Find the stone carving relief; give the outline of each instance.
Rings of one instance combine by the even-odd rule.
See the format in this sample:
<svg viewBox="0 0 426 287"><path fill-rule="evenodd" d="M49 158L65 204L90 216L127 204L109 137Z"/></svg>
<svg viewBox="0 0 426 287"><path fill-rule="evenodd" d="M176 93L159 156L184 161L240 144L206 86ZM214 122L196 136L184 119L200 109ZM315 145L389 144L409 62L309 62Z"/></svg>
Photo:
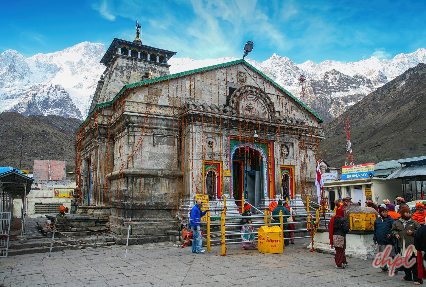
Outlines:
<svg viewBox="0 0 426 287"><path fill-rule="evenodd" d="M230 105L234 107L238 111L240 116L251 118L256 118L264 120L268 120L275 116L275 110L272 102L269 98L264 91L257 87L251 86L243 86L235 91L232 95L230 101Z"/></svg>
<svg viewBox="0 0 426 287"><path fill-rule="evenodd" d="M237 82L240 84L245 85L247 80L247 78L246 73L242 72L243 71L238 71L237 76Z"/></svg>

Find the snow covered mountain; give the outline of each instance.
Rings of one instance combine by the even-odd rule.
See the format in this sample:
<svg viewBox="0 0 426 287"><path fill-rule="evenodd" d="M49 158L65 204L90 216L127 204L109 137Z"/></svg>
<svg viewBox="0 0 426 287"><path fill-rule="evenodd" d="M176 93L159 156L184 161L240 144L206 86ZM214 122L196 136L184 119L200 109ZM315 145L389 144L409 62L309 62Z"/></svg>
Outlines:
<svg viewBox="0 0 426 287"><path fill-rule="evenodd" d="M55 115L83 119L87 116L88 110L99 79L105 68L99 61L105 52L105 45L84 42L58 52L47 54L38 54L30 58L26 58L14 50L7 50L0 55L0 112L7 111L16 111L25 115L39 114L44 115ZM275 54L269 59L261 63L248 59L247 61L308 105L327 121L337 117L351 106L373 91L419 63L426 63L426 50L422 48L410 54L400 54L390 60L381 60L374 57L357 62L345 63L333 61L325 61L319 64L310 61L300 64L293 63L289 58L279 56ZM175 73L236 60L236 58L225 57L218 59L196 60L188 58L173 58L169 61L171 73ZM300 75L304 75L306 79L303 85L303 92L299 79Z"/></svg>
<svg viewBox="0 0 426 287"><path fill-rule="evenodd" d="M25 115L56 115L81 119L85 118L99 78L105 67L99 62L105 51L104 45L84 42L58 52L46 54L39 54L26 58L14 50L7 50L0 55L0 112L7 111L16 111Z"/></svg>

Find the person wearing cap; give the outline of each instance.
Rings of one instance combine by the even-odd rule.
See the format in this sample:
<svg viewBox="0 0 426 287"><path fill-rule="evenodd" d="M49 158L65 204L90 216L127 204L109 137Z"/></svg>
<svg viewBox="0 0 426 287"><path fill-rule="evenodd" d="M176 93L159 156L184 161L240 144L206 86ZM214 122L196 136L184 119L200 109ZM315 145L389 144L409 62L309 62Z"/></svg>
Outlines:
<svg viewBox="0 0 426 287"><path fill-rule="evenodd" d="M202 241L200 225L201 223L201 217L205 215L207 212L207 210L203 212L201 210L203 204L201 200L197 200L196 204L194 206L191 210L190 219L190 225L193 232L192 253L202 253L206 251L202 249Z"/></svg>
<svg viewBox="0 0 426 287"><path fill-rule="evenodd" d="M251 205L245 202L244 207L244 211L241 216L242 216L240 223L242 225L241 229L242 247L243 250L250 248L257 248L255 240L254 227L253 229L251 218L251 213L250 208L251 210Z"/></svg>
<svg viewBox="0 0 426 287"><path fill-rule="evenodd" d="M388 215L392 218L396 220L397 219L401 217L401 215L399 213L395 212L395 205L391 204L389 205L388 206Z"/></svg>
<svg viewBox="0 0 426 287"><path fill-rule="evenodd" d="M395 220L388 215L388 211L386 207L379 207L379 211L380 217L377 218L374 223L374 234L373 238L374 244L378 244L378 252L380 253L384 252L389 245L391 247L391 251L389 255L393 258L395 256L395 252L393 247L394 243L392 238L391 233L392 226ZM381 266L381 272L388 271L388 266Z"/></svg>
<svg viewBox="0 0 426 287"><path fill-rule="evenodd" d="M60 211L56 216L56 227L61 230L66 230L70 229L70 225L68 220L66 216L66 213L68 210L69 209L63 206L60 206Z"/></svg>
<svg viewBox="0 0 426 287"><path fill-rule="evenodd" d="M283 229L286 230L287 228L287 219L290 215L290 213L288 209L283 206L283 203L281 199L279 200L278 201L278 205L276 206L272 212L273 219L275 223L280 222L280 217L279 215L281 210L283 217ZM289 239L284 239L285 245L289 245ZM284 238L288 238L288 232L284 232Z"/></svg>
<svg viewBox="0 0 426 287"><path fill-rule="evenodd" d="M424 225L425 223L425 217L426 215L425 210L425 206L423 203L419 202L416 205L416 209L417 211L413 214L412 219L418 222L420 223L418 224Z"/></svg>
<svg viewBox="0 0 426 287"><path fill-rule="evenodd" d="M413 260L413 257L416 262L416 252L417 251L413 250L412 254L405 254L410 245L413 245L416 232L420 227L419 223L411 218L411 212L409 206L401 206L400 211L401 217L393 223L391 231L392 236L397 239L398 246L402 253L402 256L408 256L407 262ZM422 279L418 278L417 261L411 268L404 267L405 276L400 280L407 281L414 281L414 285L419 285L423 283Z"/></svg>

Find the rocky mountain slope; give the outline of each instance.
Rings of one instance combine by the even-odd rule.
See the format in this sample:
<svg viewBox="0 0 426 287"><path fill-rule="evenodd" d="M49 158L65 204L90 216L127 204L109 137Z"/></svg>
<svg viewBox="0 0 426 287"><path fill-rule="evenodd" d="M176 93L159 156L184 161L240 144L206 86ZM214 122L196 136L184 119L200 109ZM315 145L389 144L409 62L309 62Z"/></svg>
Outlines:
<svg viewBox="0 0 426 287"><path fill-rule="evenodd" d="M38 54L27 59L16 51L8 50L0 54L0 112L13 111L26 115L57 115L74 118L85 119L98 81L105 68L99 61L105 52L104 45L84 42L58 52L47 54ZM279 56L275 54L269 59L261 63L248 59L247 61L270 77L309 106L327 121L332 120L369 93L401 74L408 69L426 61L426 50L421 48L410 54L400 54L390 60L380 60L374 57L357 62L343 63L332 61L325 61L319 64L310 61L300 64L293 63L289 58ZM188 70L231 61L236 59L227 57L218 59L196 60L188 58L173 58L169 61L171 74ZM301 93L302 87L298 80L301 74L307 78L303 85L304 93Z"/></svg>
<svg viewBox="0 0 426 287"><path fill-rule="evenodd" d="M7 111L15 111L25 115L56 115L81 119L85 118L98 81L105 68L99 61L105 52L104 45L84 42L58 52L47 54L39 54L26 58L14 50L8 50L0 54L0 112Z"/></svg>
<svg viewBox="0 0 426 287"><path fill-rule="evenodd" d="M37 115L27 116L14 112L5 112L0 114L0 166L11 166L25 170L32 172L33 168L34 160L61 160L67 162L67 171L74 171L75 163L75 153L74 144L75 140L74 133L81 123L81 119L67 118L52 115L48 116ZM22 151L22 162L21 159L21 149Z"/></svg>
<svg viewBox="0 0 426 287"><path fill-rule="evenodd" d="M426 154L426 64L419 64L384 85L364 98L338 117L325 125L325 140L323 146L325 150L325 160L332 166L339 167L345 164L345 134L344 119L348 118L350 122L350 132L355 164L384 161L424 155Z"/></svg>

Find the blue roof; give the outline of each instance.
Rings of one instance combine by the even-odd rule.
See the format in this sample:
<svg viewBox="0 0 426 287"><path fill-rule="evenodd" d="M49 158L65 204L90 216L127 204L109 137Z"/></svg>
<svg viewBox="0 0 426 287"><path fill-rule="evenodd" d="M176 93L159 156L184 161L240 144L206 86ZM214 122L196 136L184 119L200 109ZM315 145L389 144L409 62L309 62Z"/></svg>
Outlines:
<svg viewBox="0 0 426 287"><path fill-rule="evenodd" d="M23 174L20 170L14 168L9 166L10 167L0 167L0 174L2 174L8 172L14 171L18 173Z"/></svg>

